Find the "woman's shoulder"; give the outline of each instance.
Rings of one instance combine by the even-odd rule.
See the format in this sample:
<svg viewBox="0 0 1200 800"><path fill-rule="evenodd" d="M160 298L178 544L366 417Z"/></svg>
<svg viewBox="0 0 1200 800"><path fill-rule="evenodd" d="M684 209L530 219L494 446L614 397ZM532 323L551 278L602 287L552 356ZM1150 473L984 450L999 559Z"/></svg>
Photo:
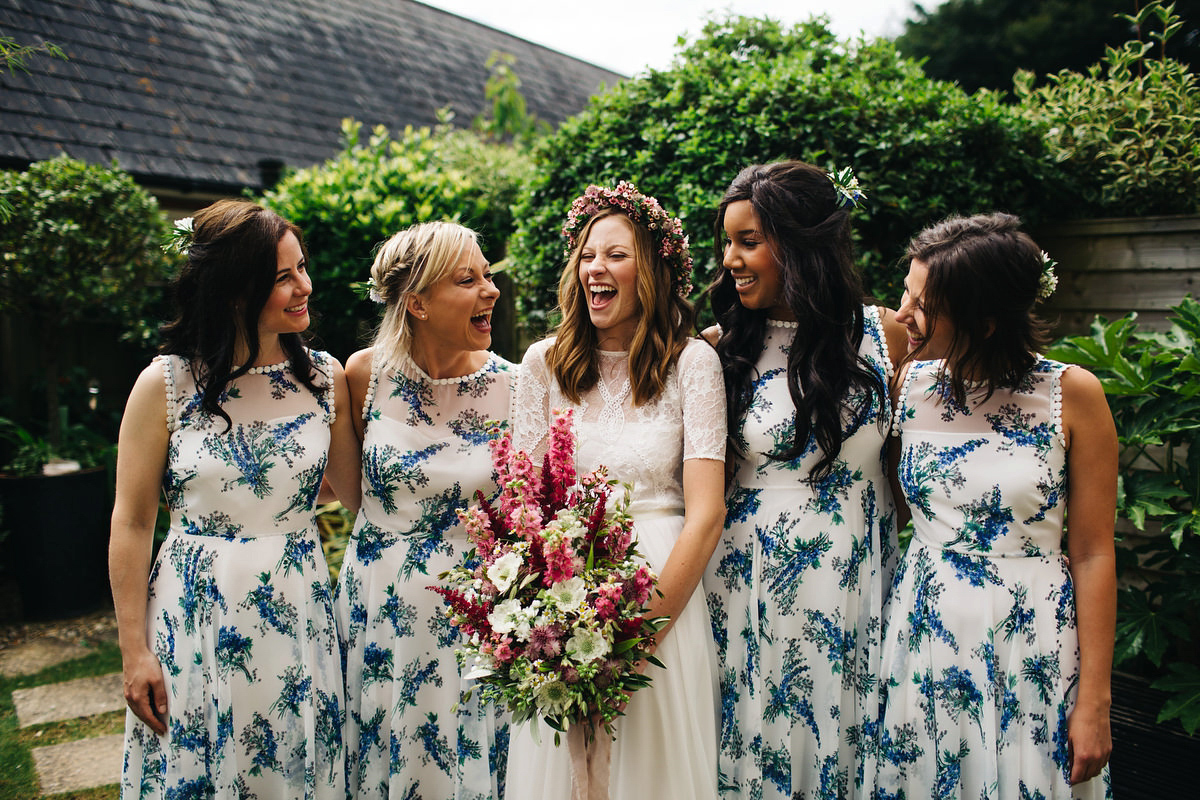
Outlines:
<svg viewBox="0 0 1200 800"><path fill-rule="evenodd" d="M715 371L719 374L721 370L720 360L715 347L704 338L688 338L679 356L678 365L680 373L693 370L702 370Z"/></svg>

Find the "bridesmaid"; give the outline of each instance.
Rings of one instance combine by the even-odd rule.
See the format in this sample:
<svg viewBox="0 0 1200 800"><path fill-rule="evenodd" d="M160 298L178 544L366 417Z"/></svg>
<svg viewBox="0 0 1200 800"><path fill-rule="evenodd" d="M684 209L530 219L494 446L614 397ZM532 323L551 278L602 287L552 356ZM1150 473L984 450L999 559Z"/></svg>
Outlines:
<svg viewBox="0 0 1200 800"><path fill-rule="evenodd" d="M445 616L443 600L428 589L442 572L459 563L470 546L455 513L472 502L477 489L489 496L496 491L487 444L494 424L506 424L515 374L513 366L491 352L491 316L499 294L474 232L451 222L428 222L397 233L380 247L371 269L372 295L386 306L373 346L352 355L347 363L355 427L362 444L362 508L345 555L335 600L346 663L348 794L358 799L419 797L429 800L502 797L508 728L491 707L481 707L471 683L461 678L454 652L458 635Z"/></svg>
<svg viewBox="0 0 1200 800"><path fill-rule="evenodd" d="M303 346L314 288L299 228L260 206L244 200L221 200L176 225L177 246L187 259L173 285L178 317L164 328L163 352L137 378L121 424L109 561L128 707L121 789L123 798L238 797L344 799L345 755L342 748L343 681L328 573L316 531L314 509L323 473L348 508L358 506L357 447L349 419L349 398L340 364L328 355ZM153 564L151 558L156 515L163 495L170 510L171 526Z"/></svg>
<svg viewBox="0 0 1200 800"><path fill-rule="evenodd" d="M1111 797L1105 765L1111 748L1109 715L1116 590L1114 536L1118 440L1100 382L1084 369L1048 360L1039 354L1048 330L1033 309L1055 286L1048 259L1008 214L949 219L918 234L908 247L906 290L898 318L907 326L910 354L900 378L893 434L900 437L899 480L913 513L915 533L897 573L887 621L881 675L886 692L881 737L880 796L903 798L956 797L1001 800ZM1065 515L1067 557L1062 551Z"/></svg>
<svg viewBox="0 0 1200 800"><path fill-rule="evenodd" d="M897 519L886 469L886 437L890 406L886 387L904 334L890 310L863 304L863 289L852 260L849 213L860 192L816 167L795 160L748 167L735 178L719 204L717 226L723 270L708 291L719 328L709 330L724 367L731 449L726 525L704 580L720 657L722 707L719 770L722 794L732 797L868 797L874 788L872 745L878 710L878 672L882 607L896 550Z"/></svg>

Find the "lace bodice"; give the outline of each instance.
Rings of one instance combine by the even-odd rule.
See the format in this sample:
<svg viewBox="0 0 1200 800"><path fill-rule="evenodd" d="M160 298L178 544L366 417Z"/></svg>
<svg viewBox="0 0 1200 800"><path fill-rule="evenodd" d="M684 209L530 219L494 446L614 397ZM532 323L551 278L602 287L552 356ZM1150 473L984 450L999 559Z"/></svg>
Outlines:
<svg viewBox="0 0 1200 800"><path fill-rule="evenodd" d="M163 483L173 527L191 534L241 538L294 532L309 527L326 462L334 411L331 358L319 351L310 351L318 374L316 384L326 389L317 397L295 378L288 363L259 368L230 382L221 399L221 406L231 418L231 426L204 411L188 360L179 356L159 356L156 360L162 366L167 395L168 459Z"/></svg>
<svg viewBox="0 0 1200 800"><path fill-rule="evenodd" d="M715 350L702 340L690 340L669 374L663 392L652 401L639 406L633 405L627 352L601 352L601 376L596 386L584 393L579 404L571 403L559 388L546 359L552 338L530 346L523 360L512 415L514 446L532 453L537 464L546 451L551 411L574 408L577 437L576 469L588 471L603 463L613 478L634 484L632 511L635 515L651 511L679 512L683 509L682 464L687 459L724 460L726 435L725 399L721 369Z"/></svg>

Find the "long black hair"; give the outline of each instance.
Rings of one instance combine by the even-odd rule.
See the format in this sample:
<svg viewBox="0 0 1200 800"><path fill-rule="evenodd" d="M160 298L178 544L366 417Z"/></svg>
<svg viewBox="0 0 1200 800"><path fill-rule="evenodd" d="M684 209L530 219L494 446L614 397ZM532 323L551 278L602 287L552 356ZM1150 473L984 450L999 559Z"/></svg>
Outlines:
<svg viewBox="0 0 1200 800"><path fill-rule="evenodd" d="M252 368L259 354L258 319L274 286L278 265L278 243L289 230L297 237L307 263L308 257L299 228L271 211L247 200L221 200L197 212L193 219L193 236L185 261L172 285L178 316L161 328L164 340L160 353L181 355L189 359L193 376L202 393L201 407L208 413L231 423L229 415L221 408L220 400L230 382ZM300 333L280 334L280 341L295 377L315 394L319 395L314 366ZM249 350L245 363L234 366L235 349L241 340Z"/></svg>
<svg viewBox="0 0 1200 800"><path fill-rule="evenodd" d="M943 369L949 369L948 383L956 403L965 404L967 378L985 385L987 398L998 388L1016 388L1036 363L1037 357L1049 341L1049 325L1033 311L1040 298L1040 282L1045 266L1040 248L1020 227L1020 218L1003 212L963 217L951 217L923 230L910 241L904 261L906 266L916 259L928 269L922 300L926 318L924 341L928 341L939 322L948 323L952 330ZM906 357L906 361L921 359L924 342Z"/></svg>
<svg viewBox="0 0 1200 800"><path fill-rule="evenodd" d="M815 482L829 475L841 451L847 424L852 431L869 417L874 400L886 408L885 379L858 352L862 340L864 319L862 282L854 266L849 214L825 171L797 160L745 167L732 182L721 201L715 225L717 258L723 260L724 220L730 204L749 200L760 221L762 232L779 269L783 304L790 309L798 325L787 363L787 386L796 411L794 439L786 449L768 455L777 460L793 460L805 451L811 436L822 453L807 477ZM729 431L736 431L752 400L755 367L766 340L767 310L745 308L738 299L732 275L723 268L707 291L721 334L716 345L724 370Z"/></svg>

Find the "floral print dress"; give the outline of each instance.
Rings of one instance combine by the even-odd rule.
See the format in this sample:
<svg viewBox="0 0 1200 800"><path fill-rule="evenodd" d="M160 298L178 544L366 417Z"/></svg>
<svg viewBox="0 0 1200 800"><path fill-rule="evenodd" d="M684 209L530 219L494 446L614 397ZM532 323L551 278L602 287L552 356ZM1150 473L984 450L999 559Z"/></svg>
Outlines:
<svg viewBox="0 0 1200 800"><path fill-rule="evenodd" d="M818 455L814 439L802 455L786 462L767 457L793 441L796 411L786 384L787 359L796 324L769 320L764 350L758 361L753 400L733 436L743 455L736 458L724 532L703 579L720 657L722 703L719 772L722 797L834 799L869 796L874 786L874 736L879 704L878 673L883 605L896 553L895 509L886 471L887 398L875 398L858 426L845 430L841 452L829 476L810 486L806 479ZM865 306L863 336L859 351L886 384L891 369L877 309Z"/></svg>
<svg viewBox="0 0 1200 800"><path fill-rule="evenodd" d="M495 422L506 426L516 370L509 362L491 354L481 370L461 378L432 380L407 357L394 369L374 363L364 410L362 506L341 568L335 602L346 659L348 784L351 796L363 800L388 797L427 800L469 800L502 796L508 737L506 718L492 707L482 705L471 681L463 679L454 653L459 635L449 622L442 598L430 590L443 572L460 563L471 547L456 512L474 503L477 490L490 497L497 491L488 445Z"/></svg>
<svg viewBox="0 0 1200 800"><path fill-rule="evenodd" d="M901 441L899 480L913 516L914 536L897 572L888 615L882 668L886 699L880 737L879 797L912 800L935 798L1039 800L1109 797L1107 772L1077 787L1068 786L1067 717L1073 706L1079 667L1073 586L1062 551L1067 475L1061 409L1062 363L1041 359L1016 389L999 389L988 399L969 394L964 407L954 401L939 361L913 362L904 381L892 431Z"/></svg>
<svg viewBox="0 0 1200 800"><path fill-rule="evenodd" d="M150 573L148 595L148 639L161 664L167 688L168 734L160 737L128 711L121 788L123 798L331 798L345 798L342 732L345 705L329 575L315 528L314 508L326 463L334 412L331 361L325 353L311 352L323 391L316 396L295 378L287 364L259 368L232 381L220 402L233 424L205 412L187 360L177 356L159 356L166 386L169 437L164 487L172 523Z"/></svg>

